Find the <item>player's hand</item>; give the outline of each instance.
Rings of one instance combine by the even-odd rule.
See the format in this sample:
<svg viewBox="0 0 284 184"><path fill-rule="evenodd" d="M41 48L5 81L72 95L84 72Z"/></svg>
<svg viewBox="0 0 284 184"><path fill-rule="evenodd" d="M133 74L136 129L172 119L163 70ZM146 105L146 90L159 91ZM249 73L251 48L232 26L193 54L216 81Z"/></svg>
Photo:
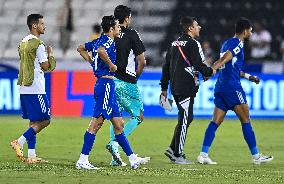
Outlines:
<svg viewBox="0 0 284 184"><path fill-rule="evenodd" d="M162 91L161 94L162 95L166 98L167 98L167 91Z"/></svg>
<svg viewBox="0 0 284 184"><path fill-rule="evenodd" d="M257 84L259 84L260 80L257 76L249 76L249 81L253 82Z"/></svg>
<svg viewBox="0 0 284 184"><path fill-rule="evenodd" d="M210 77L207 77L203 76L203 81L207 81Z"/></svg>
<svg viewBox="0 0 284 184"><path fill-rule="evenodd" d="M211 76L214 76L216 74L217 70L212 67L212 71L213 69L212 74Z"/></svg>
<svg viewBox="0 0 284 184"><path fill-rule="evenodd" d="M53 48L51 46L47 46L47 53L49 57L52 56L53 56Z"/></svg>
<svg viewBox="0 0 284 184"><path fill-rule="evenodd" d="M110 66L110 72L115 72L117 70L117 66L113 64Z"/></svg>

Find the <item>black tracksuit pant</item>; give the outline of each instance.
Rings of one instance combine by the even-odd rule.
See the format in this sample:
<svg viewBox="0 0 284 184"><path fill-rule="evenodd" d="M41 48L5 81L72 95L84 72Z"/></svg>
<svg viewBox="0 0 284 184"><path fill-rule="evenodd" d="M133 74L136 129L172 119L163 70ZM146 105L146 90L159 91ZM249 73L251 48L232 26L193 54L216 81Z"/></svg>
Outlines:
<svg viewBox="0 0 284 184"><path fill-rule="evenodd" d="M175 95L173 95L178 108L178 123L176 126L172 140L170 147L174 151L174 155L177 157L181 156L183 154L184 146L186 138L188 126L189 126L193 119L193 111L194 97L190 97Z"/></svg>

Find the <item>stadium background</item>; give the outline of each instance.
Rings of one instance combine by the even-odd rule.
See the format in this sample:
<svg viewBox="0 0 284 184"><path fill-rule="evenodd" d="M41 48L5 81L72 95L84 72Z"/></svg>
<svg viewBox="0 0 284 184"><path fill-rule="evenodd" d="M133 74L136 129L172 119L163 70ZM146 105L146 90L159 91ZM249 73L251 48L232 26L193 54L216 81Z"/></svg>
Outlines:
<svg viewBox="0 0 284 184"><path fill-rule="evenodd" d="M220 0L216 1L204 0L73 0L72 4L74 16L74 30L71 37L71 46L64 57L59 47L59 30L57 20L57 16L64 4L64 0L0 0L0 183L106 183L203 183L284 183L284 149L283 145L284 111L284 86L283 63L280 50L280 44L283 39L284 21L283 13L284 3L278 0L238 0ZM258 20L263 23L272 35L271 54L268 59L256 61L250 58L248 49L245 54L246 62L245 71L259 76L262 80L260 84L256 85L244 80L243 83L249 105L251 109L250 113L253 118L260 118L252 121L261 153L272 154L275 158L271 164L256 166L251 164L251 159L246 143L242 139L241 127L237 119L227 120L216 135L216 140L210 154L219 164L215 166L191 165L183 166L171 164L163 154L169 143L176 123L176 107L170 114L159 107L158 102L160 91L159 81L161 73L161 67L164 57L164 51L169 42L178 35L177 23L180 16L185 14L197 17L202 27L200 41L209 40L212 48L217 55L222 41L234 33L233 22L240 16L245 16L254 21ZM147 50L146 54L148 63L146 69L139 82L145 107L145 120L129 139L136 153L142 156L151 156L151 162L137 170L132 170L128 167L124 168L114 168L109 166L110 157L105 150L105 145L109 139L107 122L102 128L89 159L97 166L103 168L97 172L77 171L74 166L80 152L82 143L82 136L90 119L93 101L92 96L95 79L92 74L91 67L82 60L76 50L77 45L89 40L92 25L99 22L103 15L113 14L113 9L119 4L125 4L133 9L133 18L132 27L138 30ZM57 70L46 75L47 93L50 99L53 117L52 125L38 135L38 143L37 154L51 162L47 164L29 165L18 161L9 145L10 141L20 135L27 127L27 121L20 118L20 104L18 90L16 84L19 63L17 49L18 42L29 32L26 23L26 15L37 12L42 13L45 17L47 27L46 34L41 36L45 43L52 45L58 62ZM195 104L195 118L189 129L185 152L189 159L195 161L200 149L205 131L212 113L212 91L216 77L201 85ZM128 159L122 154L124 160Z"/></svg>
<svg viewBox="0 0 284 184"><path fill-rule="evenodd" d="M232 0L214 2L207 0L192 1L186 0L107 0L72 0L74 30L71 36L71 45L64 56L60 49L59 42L58 14L64 5L64 0L0 0L0 110L0 114L20 114L19 96L16 85L18 62L17 44L29 32L26 23L26 15L37 12L44 15L47 27L46 33L41 37L45 42L53 46L58 65L57 70L51 74L47 74L47 92L50 98L52 109L52 115L57 116L91 116L93 86L95 79L92 75L91 68L88 64L83 62L76 50L77 45L88 41L92 31L91 27L95 23L99 23L102 16L112 14L114 7L120 4L125 4L131 7L133 12L132 27L138 30L146 47L147 67L139 82L145 107L145 117L175 117L177 112L175 107L173 112L166 112L159 107L158 100L160 92L159 82L165 49L170 42L179 34L178 27L178 19L183 15L191 15L197 17L202 27L200 41L208 40L216 56L223 40L233 35L234 29L234 21L240 16L246 16L254 22L258 21L263 23L272 36L271 53L267 59L256 61L250 58L250 50L246 48L246 64L245 71L261 76L262 81L259 86L246 81L242 81L247 95L252 117L267 118L284 118L284 87L283 64L280 49L280 43L283 38L284 19L281 11L284 7L284 3L275 0L267 1L252 1L248 0L236 2ZM213 102L213 87L216 79L214 78L201 85L195 104L195 116L209 118L212 112ZM67 109L61 107L72 107Z"/></svg>

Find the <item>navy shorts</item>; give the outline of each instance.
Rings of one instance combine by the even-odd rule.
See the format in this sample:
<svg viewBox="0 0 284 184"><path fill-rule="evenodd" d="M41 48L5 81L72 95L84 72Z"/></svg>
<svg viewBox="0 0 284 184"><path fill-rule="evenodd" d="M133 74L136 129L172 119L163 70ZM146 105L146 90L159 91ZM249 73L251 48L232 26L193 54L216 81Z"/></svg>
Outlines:
<svg viewBox="0 0 284 184"><path fill-rule="evenodd" d="M50 119L50 107L48 99L46 94L20 94L21 107L22 111L22 115L23 119L29 119L30 121L31 122L35 122L39 121L48 120Z"/></svg>
<svg viewBox="0 0 284 184"><path fill-rule="evenodd" d="M216 107L226 112L229 110L233 110L236 105L245 104L247 104L246 96L244 91L242 90L237 90L239 91L221 92L215 92L214 95L214 103Z"/></svg>
<svg viewBox="0 0 284 184"><path fill-rule="evenodd" d="M94 88L94 96L95 102L94 106L93 117L97 118L101 116L103 116L103 118L108 120L114 117L121 117L121 115L117 101L115 91L115 84L113 80L111 79L103 78L99 78L96 82L96 84Z"/></svg>

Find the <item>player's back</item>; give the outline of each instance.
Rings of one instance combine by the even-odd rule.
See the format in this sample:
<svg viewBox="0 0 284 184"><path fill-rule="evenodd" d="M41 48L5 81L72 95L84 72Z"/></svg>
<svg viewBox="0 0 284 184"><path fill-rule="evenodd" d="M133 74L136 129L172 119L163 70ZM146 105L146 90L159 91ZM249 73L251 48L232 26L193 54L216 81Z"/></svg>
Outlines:
<svg viewBox="0 0 284 184"><path fill-rule="evenodd" d="M117 61L116 65L117 65L116 77L121 80L132 83L136 83L137 82L136 73L136 56L141 54L145 52L145 48L138 34L135 30L121 26L121 33L119 37L120 38L115 38L115 40L117 48Z"/></svg>
<svg viewBox="0 0 284 184"><path fill-rule="evenodd" d="M115 64L116 58L116 49L114 40L105 34L102 34L99 38L90 42L85 43L85 47L88 52L92 52L92 61L91 66L93 67L94 75L97 77L101 77L105 75L114 76L114 73L110 73L109 71L109 67L99 56L97 50L98 48L103 47L106 51L111 61Z"/></svg>
<svg viewBox="0 0 284 184"><path fill-rule="evenodd" d="M232 60L231 60L221 67L220 70L219 74L218 79L215 86L215 92L221 92L232 91L241 90L242 88L240 81L240 72L244 63L244 59L243 42L239 39L234 37L227 40L223 43L221 48L220 57L222 57L225 53L225 52L229 50L232 54L233 56Z"/></svg>

